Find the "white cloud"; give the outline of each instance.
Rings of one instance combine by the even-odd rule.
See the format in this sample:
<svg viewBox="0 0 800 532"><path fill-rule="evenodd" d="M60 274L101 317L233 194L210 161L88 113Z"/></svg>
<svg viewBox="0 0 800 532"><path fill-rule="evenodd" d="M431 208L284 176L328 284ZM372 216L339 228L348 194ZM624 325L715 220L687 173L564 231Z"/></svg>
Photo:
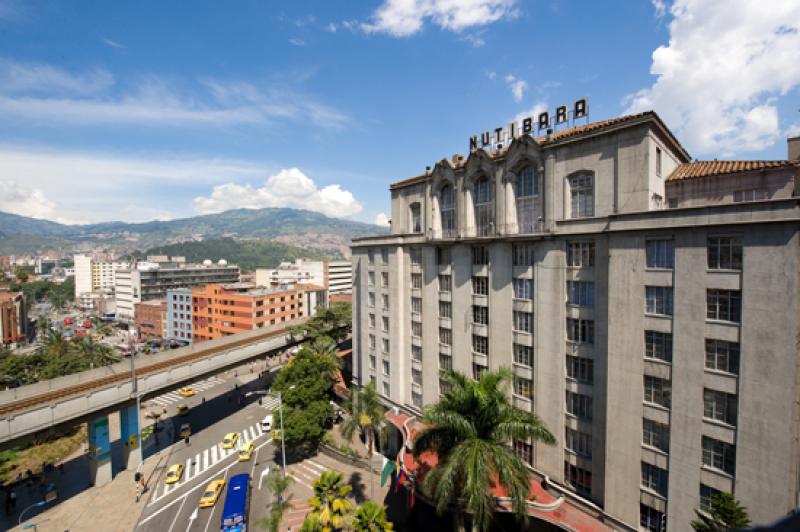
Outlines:
<svg viewBox="0 0 800 532"><path fill-rule="evenodd" d="M288 40L289 43L295 46L305 46L305 44L306 44L304 40L299 38L293 37Z"/></svg>
<svg viewBox="0 0 800 532"><path fill-rule="evenodd" d="M516 102L521 102L524 96L525 92L528 88L528 83L525 81L517 78L511 74L505 76L505 81L511 90L513 97Z"/></svg>
<svg viewBox="0 0 800 532"><path fill-rule="evenodd" d="M334 33L337 31L337 25L334 23L332 22L327 25L327 31Z"/></svg>
<svg viewBox="0 0 800 532"><path fill-rule="evenodd" d="M4 181L0 180L0 211L36 218L54 219L55 213L55 204L46 197L42 190L38 189L25 188L13 181Z"/></svg>
<svg viewBox="0 0 800 532"><path fill-rule="evenodd" d="M257 188L248 184L244 185L230 183L214 186L211 196L197 197L193 200L195 210L201 213L219 212L235 208L250 208L281 207L300 208L320 212L328 216L342 218L351 218L363 210L362 204L356 200L352 193L343 189L337 184L329 185L319 189L314 181L297 168L284 169L268 178L262 186Z"/></svg>
<svg viewBox="0 0 800 532"><path fill-rule="evenodd" d="M766 8L762 0L729 0L722 9L716 4L698 0L676 0L671 9L670 42L654 50L651 72L657 78L653 85L628 96L624 101L630 113L654 108L693 152L729 156L742 152L760 150L778 141L780 130L776 100L800 84L800 69L797 64L800 47L800 2L773 2Z"/></svg>
<svg viewBox="0 0 800 532"><path fill-rule="evenodd" d="M466 34L460 39L467 42L468 42L475 48L483 47L487 43L483 36L486 32L485 28L476 32L467 34Z"/></svg>
<svg viewBox="0 0 800 532"><path fill-rule="evenodd" d="M496 72L492 71L486 71L485 73L488 79L491 80L495 80L497 75Z"/></svg>
<svg viewBox="0 0 800 532"><path fill-rule="evenodd" d="M123 49L127 48L126 47L120 43L109 38L102 38L102 41L108 45L114 48Z"/></svg>
<svg viewBox="0 0 800 532"><path fill-rule="evenodd" d="M518 0L387 0L372 14L371 22L361 24L362 29L369 33L385 33L397 37L406 37L422 31L426 18L442 29L456 32L460 32L468 28L484 26L504 18L513 18L517 13L515 7Z"/></svg>
<svg viewBox="0 0 800 532"><path fill-rule="evenodd" d="M384 227L389 227L390 225L390 220L388 216L384 213L382 212L376 215L374 219L374 224L377 225Z"/></svg>
<svg viewBox="0 0 800 532"><path fill-rule="evenodd" d="M660 18L664 16L667 8L665 0L650 0L654 8L656 17Z"/></svg>
<svg viewBox="0 0 800 532"><path fill-rule="evenodd" d="M786 132L786 136L790 138L792 138L800 136L800 123L796 123L789 126Z"/></svg>
<svg viewBox="0 0 800 532"><path fill-rule="evenodd" d="M519 123L526 118L532 117L535 122L540 113L548 110L548 106L546 102L541 101L536 103L533 107L528 110L519 113L512 118L509 122Z"/></svg>
<svg viewBox="0 0 800 532"><path fill-rule="evenodd" d="M98 125L119 124L171 127L246 125L264 125L279 120L310 122L319 127L340 128L349 122L348 116L319 102L295 89L259 86L255 84L228 80L206 80L181 90L156 78L144 79L132 90L118 91L113 76L106 71L99 69L81 74L75 74L49 65L21 63L0 59L0 116L14 117L51 124Z"/></svg>
<svg viewBox="0 0 800 532"><path fill-rule="evenodd" d="M342 27L346 28L347 29L352 32L355 32L358 28L358 20L354 19L349 19L351 20L345 20L341 22Z"/></svg>

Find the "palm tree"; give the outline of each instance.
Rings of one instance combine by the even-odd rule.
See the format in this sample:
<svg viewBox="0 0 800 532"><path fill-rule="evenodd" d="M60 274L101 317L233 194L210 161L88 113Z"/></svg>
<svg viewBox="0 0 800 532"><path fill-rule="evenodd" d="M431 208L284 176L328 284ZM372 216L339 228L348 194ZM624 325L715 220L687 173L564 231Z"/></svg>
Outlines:
<svg viewBox="0 0 800 532"><path fill-rule="evenodd" d="M393 530L393 524L386 519L386 506L379 505L372 501L366 501L365 503L357 507L354 515L353 524L353 528L355 532L380 532Z"/></svg>
<svg viewBox="0 0 800 532"><path fill-rule="evenodd" d="M48 335L50 331L50 322L46 316L40 316L36 322L36 326L39 337L40 345L43 345L47 339Z"/></svg>
<svg viewBox="0 0 800 532"><path fill-rule="evenodd" d="M321 526L322 532L332 532L342 530L348 526L353 508L353 503L346 498L353 487L343 483L343 473L331 470L325 470L320 477L311 484L315 495L308 501L312 508L307 519L317 520Z"/></svg>
<svg viewBox="0 0 800 532"><path fill-rule="evenodd" d="M477 382L461 373L451 371L443 376L448 384L448 390L438 402L426 408L423 419L428 426L417 437L414 443L415 458L427 451L437 452L439 464L426 474L422 482L422 490L435 501L438 514L443 514L451 503L456 503L455 519L459 525L463 520L462 509L472 516L473 528L486 531L491 527L495 500L491 493L492 484L498 483L505 488L511 500L512 510L519 520L527 519L526 499L530 492L529 468L516 454L511 447L513 440L536 440L553 445L556 440L535 414L518 409L510 403L506 390L512 374L506 367L494 372L485 372Z"/></svg>
<svg viewBox="0 0 800 532"><path fill-rule="evenodd" d="M57 331L54 331L48 336L45 349L48 355L54 355L59 358L65 357L69 349L69 344L67 340L65 340L62 333Z"/></svg>
<svg viewBox="0 0 800 532"><path fill-rule="evenodd" d="M357 429L367 440L369 456L368 461L370 473L372 497L374 498L374 477L372 469L372 459L374 448L374 443L377 439L383 447L388 439L389 426L386 422L384 415L386 410L382 405L373 384L369 383L361 389L351 389L349 399L344 403L344 408L352 414L343 421L340 429L343 436L351 442Z"/></svg>
<svg viewBox="0 0 800 532"><path fill-rule="evenodd" d="M693 529L697 532L724 532L749 528L751 524L746 508L729 492L721 492L711 498L709 513L694 510L698 518L690 523Z"/></svg>
<svg viewBox="0 0 800 532"><path fill-rule="evenodd" d="M104 344L100 344L96 343L90 338L81 338L74 343L74 348L78 354L89 362L89 367L93 369L96 365L103 366L121 361L121 357L108 346Z"/></svg>

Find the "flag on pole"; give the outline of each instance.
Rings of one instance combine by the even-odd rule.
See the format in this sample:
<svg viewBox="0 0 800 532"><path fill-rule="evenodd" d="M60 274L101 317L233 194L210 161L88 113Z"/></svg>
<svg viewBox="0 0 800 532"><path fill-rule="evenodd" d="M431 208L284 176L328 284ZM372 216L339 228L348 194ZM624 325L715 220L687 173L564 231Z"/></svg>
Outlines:
<svg viewBox="0 0 800 532"><path fill-rule="evenodd" d="M395 469L395 462L387 461L382 470L381 475L380 484L382 488Z"/></svg>
<svg viewBox="0 0 800 532"><path fill-rule="evenodd" d="M400 473L397 477L395 483L394 491L396 494L399 488L399 487L406 475L405 470L401 469Z"/></svg>

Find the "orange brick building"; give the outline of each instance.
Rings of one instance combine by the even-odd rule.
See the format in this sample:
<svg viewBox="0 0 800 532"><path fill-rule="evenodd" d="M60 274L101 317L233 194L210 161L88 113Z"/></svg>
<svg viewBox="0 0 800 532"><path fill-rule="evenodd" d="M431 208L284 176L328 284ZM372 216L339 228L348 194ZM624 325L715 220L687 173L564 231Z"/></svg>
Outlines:
<svg viewBox="0 0 800 532"><path fill-rule="evenodd" d="M27 314L25 306L25 299L22 292L14 292L6 290L0 290L0 344L8 344L24 342L26 338L26 332Z"/></svg>
<svg viewBox="0 0 800 532"><path fill-rule="evenodd" d="M135 325L139 338L143 340L161 338L165 337L166 327L166 319L167 307L166 300L162 299L157 299L140 302L135 304Z"/></svg>
<svg viewBox="0 0 800 532"><path fill-rule="evenodd" d="M313 314L319 303L325 305L324 288L311 285L302 285L296 288L255 289L251 283L237 283L228 285L211 284L192 289L192 326L193 342L197 343L285 322Z"/></svg>

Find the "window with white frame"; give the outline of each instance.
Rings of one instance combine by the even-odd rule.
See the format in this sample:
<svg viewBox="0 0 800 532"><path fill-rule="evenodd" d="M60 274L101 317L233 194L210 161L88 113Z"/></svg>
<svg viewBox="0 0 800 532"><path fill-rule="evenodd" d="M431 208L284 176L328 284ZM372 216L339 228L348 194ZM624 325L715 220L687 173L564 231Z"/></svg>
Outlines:
<svg viewBox="0 0 800 532"><path fill-rule="evenodd" d="M738 323L741 321L741 292L736 290L707 289L707 319L733 322Z"/></svg>
<svg viewBox="0 0 800 532"><path fill-rule="evenodd" d="M373 350L376 348L376 339L375 335L369 334L368 339L369 348Z"/></svg>
<svg viewBox="0 0 800 532"><path fill-rule="evenodd" d="M664 532L666 529L666 514L642 503L640 503L640 528L649 532Z"/></svg>
<svg viewBox="0 0 800 532"><path fill-rule="evenodd" d="M375 284L375 272L371 271L369 272L368 273L368 285L370 286L374 286Z"/></svg>
<svg viewBox="0 0 800 532"><path fill-rule="evenodd" d="M388 265L389 261L389 249L387 248L382 248L381 251L381 256L383 265Z"/></svg>
<svg viewBox="0 0 800 532"><path fill-rule="evenodd" d="M702 436L702 461L703 465L720 470L732 476L735 474L735 446L731 444L705 436Z"/></svg>
<svg viewBox="0 0 800 532"><path fill-rule="evenodd" d="M706 345L705 368L716 371L724 372L736 375L739 371L739 343L712 339L706 339Z"/></svg>
<svg viewBox="0 0 800 532"><path fill-rule="evenodd" d="M439 316L443 318L452 318L452 306L451 302L447 301L439 301Z"/></svg>
<svg viewBox="0 0 800 532"><path fill-rule="evenodd" d="M374 258L375 258L373 249L369 249L368 252L368 263L371 265L373 265L375 261Z"/></svg>
<svg viewBox="0 0 800 532"><path fill-rule="evenodd" d="M382 319L382 331L387 332L389 331L389 318L385 316L383 316Z"/></svg>
<svg viewBox="0 0 800 532"><path fill-rule="evenodd" d="M389 286L389 272L381 272L381 286L385 288Z"/></svg>
<svg viewBox="0 0 800 532"><path fill-rule="evenodd" d="M527 166L519 171L516 176L515 188L518 232L523 233L530 233L535 232L537 228L538 214L536 206L536 201L539 194L539 182L537 174L533 166Z"/></svg>
<svg viewBox="0 0 800 532"><path fill-rule="evenodd" d="M591 471L574 465L566 461L565 462L565 467L564 478L566 483L574 488L579 493L585 495L590 496L591 492Z"/></svg>
<svg viewBox="0 0 800 532"><path fill-rule="evenodd" d="M409 232L414 233L421 233L422 231L421 210L420 203L416 202L410 205L409 212L410 224L409 228Z"/></svg>
<svg viewBox="0 0 800 532"><path fill-rule="evenodd" d="M670 408L671 404L671 385L668 380L652 376L646 375L642 378L644 379L644 401L648 403L659 405L666 408Z"/></svg>
<svg viewBox="0 0 800 532"><path fill-rule="evenodd" d="M440 326L439 331L439 343L445 345L452 345L452 331L449 329Z"/></svg>
<svg viewBox="0 0 800 532"><path fill-rule="evenodd" d="M647 358L671 362L672 354L672 334L654 331L645 331L645 352L644 356Z"/></svg>
<svg viewBox="0 0 800 532"><path fill-rule="evenodd" d="M411 355L413 360L420 361L422 360L422 346L412 345L411 348Z"/></svg>
<svg viewBox="0 0 800 532"><path fill-rule="evenodd" d="M569 178L570 200L570 217L573 218L593 216L593 176L590 174L574 175Z"/></svg>
<svg viewBox="0 0 800 532"><path fill-rule="evenodd" d="M376 317L374 313L370 313L368 316L369 322L369 327L371 328L375 328L376 322Z"/></svg>
<svg viewBox="0 0 800 532"><path fill-rule="evenodd" d="M451 292L452 288L452 276L448 274L441 274L438 276L439 284L439 291L444 292Z"/></svg>
<svg viewBox="0 0 800 532"><path fill-rule="evenodd" d="M387 377L390 373L390 362L386 360L382 360L382 369L383 375L387 375Z"/></svg>
<svg viewBox="0 0 800 532"><path fill-rule="evenodd" d="M376 356L374 355L369 355L369 369L374 370L376 367Z"/></svg>
<svg viewBox="0 0 800 532"><path fill-rule="evenodd" d="M491 180L486 177L482 177L475 182L474 189L474 217L476 225L477 236L491 236L494 232L494 218L493 189Z"/></svg>
<svg viewBox="0 0 800 532"><path fill-rule="evenodd" d="M658 269L674 269L674 243L672 239L648 239L646 242L646 264L647 268Z"/></svg>
<svg viewBox="0 0 800 532"><path fill-rule="evenodd" d="M485 374L488 369L487 367L476 363L472 363L473 375L473 380L479 381L484 374Z"/></svg>
<svg viewBox="0 0 800 532"><path fill-rule="evenodd" d="M514 344L513 349L514 363L520 365L528 367L532 367L533 357L533 349L531 346L527 346L518 344Z"/></svg>
<svg viewBox="0 0 800 532"><path fill-rule="evenodd" d="M564 440L566 449L575 453L576 454L589 459L592 457L592 436L590 434L573 429L569 427L565 427L565 438Z"/></svg>
<svg viewBox="0 0 800 532"><path fill-rule="evenodd" d="M742 248L742 241L741 237L727 236L720 236L716 237L709 237L707 245L708 263L708 268L714 270L720 269L729 270L741 270L743 253Z"/></svg>
<svg viewBox="0 0 800 532"><path fill-rule="evenodd" d="M593 402L592 397L567 390L566 393L566 407L567 413L587 421L591 421L593 412Z"/></svg>
<svg viewBox="0 0 800 532"><path fill-rule="evenodd" d="M456 209L454 188L450 185L446 183L440 190L439 196L441 220L442 237L451 238L456 236Z"/></svg>
<svg viewBox="0 0 800 532"><path fill-rule="evenodd" d="M592 344L594 340L594 321L582 319L566 318L567 338L570 342Z"/></svg>
<svg viewBox="0 0 800 532"><path fill-rule="evenodd" d="M671 316L673 313L673 288L662 286L646 286L646 313L650 314Z"/></svg>
<svg viewBox="0 0 800 532"><path fill-rule="evenodd" d="M423 258L422 248L418 247L413 247L409 249L409 253L410 261L412 265L418 266L422 264L422 256Z"/></svg>
<svg viewBox="0 0 800 532"><path fill-rule="evenodd" d="M661 177L662 173L662 152L660 148L656 146L656 175L657 177Z"/></svg>
<svg viewBox="0 0 800 532"><path fill-rule="evenodd" d="M571 242L567 244L567 265L571 267L593 267L595 262L595 243L584 241L582 242Z"/></svg>
<svg viewBox="0 0 800 532"><path fill-rule="evenodd" d="M471 250L472 258L472 265L488 265L490 260L489 250L487 246L472 246Z"/></svg>
<svg viewBox="0 0 800 532"><path fill-rule="evenodd" d="M523 398L530 399L532 395L532 384L530 379L525 378L518 376L514 376L514 394Z"/></svg>
<svg viewBox="0 0 800 532"><path fill-rule="evenodd" d="M706 388L703 392L704 410L704 417L710 419L718 421L732 426L736 426L737 420L737 399L736 395Z"/></svg>
<svg viewBox="0 0 800 532"><path fill-rule="evenodd" d="M516 299L524 299L528 300L533 299L533 283L532 279L514 278L513 281L513 297Z"/></svg>
<svg viewBox="0 0 800 532"><path fill-rule="evenodd" d="M452 387L450 383L445 379L440 377L439 382L439 389L440 395L444 395L450 391Z"/></svg>
<svg viewBox="0 0 800 532"><path fill-rule="evenodd" d="M644 445L658 449L663 452L668 453L669 451L669 426L643 417L643 443Z"/></svg>
<svg viewBox="0 0 800 532"><path fill-rule="evenodd" d="M702 511L709 512L711 511L712 499L719 496L722 492L714 488L701 483L700 486L700 508Z"/></svg>
<svg viewBox="0 0 800 532"><path fill-rule="evenodd" d="M389 353L390 349L390 347L389 340L384 338L383 340L382 338L382 351L385 353Z"/></svg>
<svg viewBox="0 0 800 532"><path fill-rule="evenodd" d="M412 287L414 289L421 289L422 287L422 274L420 273L412 273L411 275Z"/></svg>
<svg viewBox="0 0 800 532"><path fill-rule="evenodd" d="M411 309L413 313L422 313L422 299L418 297L412 297L411 300Z"/></svg>
<svg viewBox="0 0 800 532"><path fill-rule="evenodd" d="M591 384L593 383L593 360L589 358L569 355L566 355L566 359L567 377L582 383Z"/></svg>
<svg viewBox="0 0 800 532"><path fill-rule="evenodd" d="M520 311L513 311L512 317L513 325L513 330L522 332L531 333L533 332L533 317L532 313L528 312Z"/></svg>
<svg viewBox="0 0 800 532"><path fill-rule="evenodd" d="M533 446L529 443L521 441L514 439L513 444L514 450L517 456L526 463L533 466Z"/></svg>
<svg viewBox="0 0 800 532"><path fill-rule="evenodd" d="M472 309L473 311L473 323L487 325L489 321L488 311L488 307L477 305L473 305Z"/></svg>
<svg viewBox="0 0 800 532"><path fill-rule="evenodd" d="M488 355L488 338L478 335L472 334L472 348L473 352Z"/></svg>
<svg viewBox="0 0 800 532"><path fill-rule="evenodd" d="M445 371L452 370L452 357L446 354L440 353L439 356L439 370Z"/></svg>
<svg viewBox="0 0 800 532"><path fill-rule="evenodd" d="M388 310L389 310L389 295L387 294L382 294L382 305L383 309Z"/></svg>
<svg viewBox="0 0 800 532"><path fill-rule="evenodd" d="M653 491L658 494L665 497L667 496L668 471L651 464L645 462L641 462L641 484L643 488Z"/></svg>
<svg viewBox="0 0 800 532"><path fill-rule="evenodd" d="M388 381L383 381L382 385L383 389L383 395L387 397L390 396L390 385Z"/></svg>
<svg viewBox="0 0 800 532"><path fill-rule="evenodd" d="M368 292L368 305L372 307L376 306L375 305L375 293L373 292Z"/></svg>
<svg viewBox="0 0 800 532"><path fill-rule="evenodd" d="M422 408L422 394L418 392L412 390L411 396L412 398L412 403L415 407L420 408Z"/></svg>
<svg viewBox="0 0 800 532"><path fill-rule="evenodd" d="M525 267L534 266L534 246L531 244L514 244L512 247L512 256L513 266Z"/></svg>
<svg viewBox="0 0 800 532"><path fill-rule="evenodd" d="M411 322L411 327L412 331L411 332L413 337L421 337L422 335L422 323L414 321Z"/></svg>
<svg viewBox="0 0 800 532"><path fill-rule="evenodd" d="M594 306L595 296L595 289L594 282L588 281L567 281L567 286L568 304L582 306Z"/></svg>
<svg viewBox="0 0 800 532"><path fill-rule="evenodd" d="M762 200L767 199L767 190L760 188L755 188L753 189L749 189L737 191L734 192L733 199L734 202L744 202Z"/></svg>
<svg viewBox="0 0 800 532"><path fill-rule="evenodd" d="M484 276L472 276L473 294L475 295L488 295L488 277Z"/></svg>
<svg viewBox="0 0 800 532"><path fill-rule="evenodd" d="M412 369L411 374L412 372L412 381L413 383L421 386L422 384L423 376L422 378L422 373L420 370L416 369Z"/></svg>

